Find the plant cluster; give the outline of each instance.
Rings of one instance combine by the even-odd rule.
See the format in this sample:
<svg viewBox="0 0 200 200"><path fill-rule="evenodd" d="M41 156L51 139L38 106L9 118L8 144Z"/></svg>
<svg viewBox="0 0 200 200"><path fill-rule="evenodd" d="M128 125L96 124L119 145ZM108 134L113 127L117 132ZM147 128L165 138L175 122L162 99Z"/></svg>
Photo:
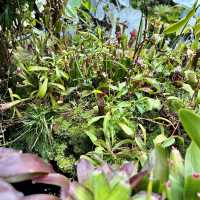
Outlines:
<svg viewBox="0 0 200 200"><path fill-rule="evenodd" d="M122 199L127 200L152 199L159 200L168 198L170 200L195 199L199 199L200 165L198 161L198 157L200 150L199 138L200 136L200 116L195 114L191 110L182 109L179 114L184 127L192 141L187 150L185 160L182 158L181 154L174 146L171 151L161 144L156 144L153 150L149 156L149 160L141 167L131 161L120 166L115 165L111 166L103 161L100 166L96 167L86 159L82 158L77 165L77 175L78 181L70 181L62 175L54 173L50 165L41 160L37 155L18 152L12 149L0 148L0 163L1 173L0 188L2 188L0 192L1 197L14 200L31 199L58 199L54 196L39 194L34 194L30 196L23 197L23 194L15 190L9 183L14 183L26 180L31 180L35 183L41 183L57 185L61 188L60 199L77 200L93 200L104 199L115 200Z"/></svg>
<svg viewBox="0 0 200 200"><path fill-rule="evenodd" d="M136 1L130 2L125 0L107 1L76 1L38 0L34 2L38 12L25 8L21 22L24 27L15 33L8 29L4 32L9 45L14 44L12 50L6 49L10 53L7 89L4 99L0 103L1 118L0 127L0 145L38 154L45 160L51 162L56 169L66 175L75 179L77 174L79 184L74 182L61 185L61 198L72 200L122 199L120 195L125 199L191 199L198 199L199 192L199 165L198 161L199 145L199 116L185 109L190 109L199 114L200 110L200 79L199 56L200 18L196 13L199 7L198 0L180 20L179 15L185 9L179 6L161 5L156 4L152 9L151 1ZM141 8L136 26L128 22L124 15L129 9L136 14L133 7ZM2 148L2 158L11 158L25 155ZM36 179L48 182L51 177L52 171L45 171L46 179ZM77 167L77 173L74 167L81 156L82 158ZM35 176L30 175L27 179L35 181ZM4 181L10 182L11 180L3 177ZM88 172L83 177L82 171Z"/></svg>

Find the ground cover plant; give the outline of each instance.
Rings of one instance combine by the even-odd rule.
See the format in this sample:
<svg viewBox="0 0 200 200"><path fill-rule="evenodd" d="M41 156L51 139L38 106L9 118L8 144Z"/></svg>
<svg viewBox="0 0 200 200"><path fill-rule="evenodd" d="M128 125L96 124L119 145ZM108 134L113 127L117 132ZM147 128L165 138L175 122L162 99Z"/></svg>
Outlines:
<svg viewBox="0 0 200 200"><path fill-rule="evenodd" d="M162 144L156 143L154 148L150 154L148 159L143 166L139 166L137 162L127 162L122 165L110 165L103 161L100 165L96 166L87 159L81 158L77 165L77 181L71 181L62 175L54 172L52 166L33 154L24 153L8 148L0 148L0 156L1 179L0 183L1 189L0 193L2 197L9 199L57 199L57 197L44 194L34 194L25 197L22 193L16 191L10 183L15 183L31 179L33 183L53 184L60 187L60 193L58 195L60 199L86 200L109 199L123 199L127 200L146 199L199 199L200 166L198 160L199 151L200 123L200 116L189 110L185 109L181 109L179 115L184 127L192 141L190 145L187 149L185 160L182 158L181 154L175 147L167 148Z"/></svg>
<svg viewBox="0 0 200 200"><path fill-rule="evenodd" d="M117 0L113 1L89 0L75 1L37 0L32 2L26 1L20 1L18 5L1 2L2 6L0 17L0 35L1 41L0 56L3 66L1 75L0 110L1 114L0 129L0 146L22 150L26 154L20 154L14 150L2 149L2 160L6 156L22 156L31 153L37 154L46 162L50 162L57 172L66 175L60 178L69 182L69 178L79 181L61 185L61 197L55 192L56 197L44 195L40 198L62 198L71 200L102 199L198 199L200 191L199 182L199 166L198 159L199 145L200 83L199 42L200 32L199 1L184 3L177 1L127 1ZM15 193L14 187L9 185L10 181L1 176L3 185ZM83 177L82 170L93 175ZM35 181L35 176L30 175L27 179ZM45 171L46 175L53 172ZM28 180L24 178L18 182Z"/></svg>

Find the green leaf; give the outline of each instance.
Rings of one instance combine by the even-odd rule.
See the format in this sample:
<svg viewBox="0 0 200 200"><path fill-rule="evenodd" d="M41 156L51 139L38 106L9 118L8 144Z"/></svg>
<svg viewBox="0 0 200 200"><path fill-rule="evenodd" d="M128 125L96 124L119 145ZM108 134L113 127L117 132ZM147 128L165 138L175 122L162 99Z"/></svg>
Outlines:
<svg viewBox="0 0 200 200"><path fill-rule="evenodd" d="M103 116L96 116L98 117L94 117L88 121L88 126L89 126L103 118L105 117Z"/></svg>
<svg viewBox="0 0 200 200"><path fill-rule="evenodd" d="M30 66L29 68L28 66L28 71L31 71L29 72L34 71L46 71L50 70L46 67L34 66Z"/></svg>
<svg viewBox="0 0 200 200"><path fill-rule="evenodd" d="M169 172L168 167L168 163L169 155L167 149L163 148L162 146L157 144L155 147L153 152L150 158L150 162L152 162L153 168L153 173L154 179L159 181L163 184L168 180L168 176Z"/></svg>
<svg viewBox="0 0 200 200"><path fill-rule="evenodd" d="M79 184L77 184L76 186L75 184L75 189L73 197L75 197L76 200L94 200L93 196L91 192L91 191L84 187Z"/></svg>
<svg viewBox="0 0 200 200"><path fill-rule="evenodd" d="M58 83L49 82L49 84L48 85L52 87L56 88L60 90L65 91L65 87L62 85Z"/></svg>
<svg viewBox="0 0 200 200"><path fill-rule="evenodd" d="M185 190L184 197L184 199L197 200L199 200L200 188L200 174L195 174L197 175L189 176L186 178L184 190ZM195 177L196 176L198 177Z"/></svg>
<svg viewBox="0 0 200 200"><path fill-rule="evenodd" d="M142 114L146 112L151 111L155 109L158 110L160 110L162 105L161 104L160 100L159 99L155 99L147 97L145 97L140 99L136 102L136 106L139 112Z"/></svg>
<svg viewBox="0 0 200 200"><path fill-rule="evenodd" d="M40 84L38 94L39 97L42 98L46 95L48 83L48 79L49 78L45 77L43 82L44 83Z"/></svg>
<svg viewBox="0 0 200 200"><path fill-rule="evenodd" d="M106 113L106 114L104 118L103 127L104 134L107 141L107 143L108 141L110 145L111 143L111 139L113 134L111 118L111 113L110 112Z"/></svg>
<svg viewBox="0 0 200 200"><path fill-rule="evenodd" d="M173 148L171 152L170 159L170 166L169 171L170 169L169 180L169 185L167 184L166 183L167 197L170 200L174 200L174 199L178 200L182 200L183 199L184 185L184 167L183 160L180 153L177 149Z"/></svg>
<svg viewBox="0 0 200 200"><path fill-rule="evenodd" d="M146 130L142 124L138 124L141 130L143 137L144 142L146 145L146 139L147 141L146 134Z"/></svg>
<svg viewBox="0 0 200 200"><path fill-rule="evenodd" d="M135 129L132 125L130 126L127 125L127 124L123 122L119 122L118 124L121 128L128 136L133 137L134 137L136 129L135 131Z"/></svg>
<svg viewBox="0 0 200 200"><path fill-rule="evenodd" d="M168 138L163 134L159 134L161 135L155 136L157 137L153 140L154 144L161 144Z"/></svg>
<svg viewBox="0 0 200 200"><path fill-rule="evenodd" d="M187 150L185 161L185 187L184 185L185 194L184 192L185 199L189 199L193 200L199 199L197 196L198 193L200 193L200 158L199 160L200 150L199 148L193 141Z"/></svg>
<svg viewBox="0 0 200 200"><path fill-rule="evenodd" d="M194 173L200 173L200 158L199 160L200 150L199 148L193 141L188 148L186 153L185 160L185 176L189 176L193 174Z"/></svg>
<svg viewBox="0 0 200 200"><path fill-rule="evenodd" d="M196 99L196 103L199 104L200 104L200 91L199 89L197 95Z"/></svg>
<svg viewBox="0 0 200 200"><path fill-rule="evenodd" d="M190 97L193 97L194 93L194 91L191 86L191 85L183 83L182 85L182 89L183 89L189 93Z"/></svg>
<svg viewBox="0 0 200 200"><path fill-rule="evenodd" d="M122 182L118 182L120 183L116 184L110 193L109 198L108 196L107 200L128 200L129 198L129 196L131 192L129 185L126 184Z"/></svg>
<svg viewBox="0 0 200 200"><path fill-rule="evenodd" d="M107 196L108 197L110 193L110 189L108 181L103 173L99 171L97 171L92 174L92 185L94 197L95 200L107 200Z"/></svg>
<svg viewBox="0 0 200 200"><path fill-rule="evenodd" d="M192 141L196 143L199 148L200 148L200 116L196 114L190 110L186 109L181 109L179 113L179 116L185 130L192 140Z"/></svg>
<svg viewBox="0 0 200 200"><path fill-rule="evenodd" d="M86 131L87 136L89 137L93 144L96 144L97 139L98 139L96 135L96 132L94 128L92 129L91 127L90 129Z"/></svg>
<svg viewBox="0 0 200 200"><path fill-rule="evenodd" d="M186 25L191 18L192 17L194 16L197 4L197 0L196 2L192 8L185 17L176 23L173 24L166 28L164 31L165 34L169 34L171 33L178 32L182 27Z"/></svg>
<svg viewBox="0 0 200 200"><path fill-rule="evenodd" d="M136 136L135 139L135 141L138 147L143 151L147 150L146 149L146 145L145 144L139 136Z"/></svg>
<svg viewBox="0 0 200 200"><path fill-rule="evenodd" d="M174 137L170 137L166 139L162 144L163 147L166 148L174 144L175 142L175 138Z"/></svg>
<svg viewBox="0 0 200 200"><path fill-rule="evenodd" d="M125 145L129 145L133 143L133 140L131 139L123 139L125 140L121 140L120 142L115 143L115 144L112 149L115 150L119 148L119 150L121 146Z"/></svg>

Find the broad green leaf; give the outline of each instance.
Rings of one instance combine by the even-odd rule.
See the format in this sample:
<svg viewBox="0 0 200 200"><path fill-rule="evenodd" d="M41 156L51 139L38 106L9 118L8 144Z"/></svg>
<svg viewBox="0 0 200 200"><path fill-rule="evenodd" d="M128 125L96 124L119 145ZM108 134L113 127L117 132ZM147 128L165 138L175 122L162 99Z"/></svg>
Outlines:
<svg viewBox="0 0 200 200"><path fill-rule="evenodd" d="M190 97L193 97L194 93L194 91L191 86L191 85L183 83L182 85L182 89L183 89L189 93Z"/></svg>
<svg viewBox="0 0 200 200"><path fill-rule="evenodd" d="M67 73L62 70L60 70L57 66L56 69L55 68L57 78L61 79L60 78L62 77L67 80L69 79L69 77Z"/></svg>
<svg viewBox="0 0 200 200"><path fill-rule="evenodd" d="M98 139L96 135L95 129L90 128L90 129L86 131L87 136L89 137L93 144L96 144L97 139Z"/></svg>
<svg viewBox="0 0 200 200"><path fill-rule="evenodd" d="M53 109L57 107L58 104L55 98L52 94L48 95L50 96L50 98L52 106Z"/></svg>
<svg viewBox="0 0 200 200"><path fill-rule="evenodd" d="M170 200L183 200L184 188L184 182L182 177L175 177L170 174L169 177L169 182L166 182L170 184L169 185L165 184L167 185L166 188L167 199Z"/></svg>
<svg viewBox="0 0 200 200"><path fill-rule="evenodd" d="M184 192L185 199L190 199L194 200L199 199L197 196L198 193L200 193L200 158L199 160L200 150L199 148L193 141L187 150L185 161L185 187L184 185L185 194Z"/></svg>
<svg viewBox="0 0 200 200"><path fill-rule="evenodd" d="M34 71L46 71L50 70L46 67L36 66L30 66L29 68L28 66L28 71L31 71L29 72Z"/></svg>
<svg viewBox="0 0 200 200"><path fill-rule="evenodd" d="M112 149L115 150L119 148L124 145L129 145L133 143L133 140L131 139L125 139L123 140L122 140L114 145Z"/></svg>
<svg viewBox="0 0 200 200"><path fill-rule="evenodd" d="M84 187L78 184L75 186L73 197L75 197L76 200L94 200L93 193L92 195L91 191Z"/></svg>
<svg viewBox="0 0 200 200"><path fill-rule="evenodd" d="M190 110L186 109L181 109L179 113L179 116L185 130L192 140L192 141L196 143L199 148L200 148L200 116L196 114Z"/></svg>
<svg viewBox="0 0 200 200"><path fill-rule="evenodd" d="M157 144L154 149L152 155L150 159L150 162L152 162L153 169L153 173L154 179L160 181L163 185L168 179L168 172L169 174L168 167L168 161L169 155L167 149L163 148L162 146Z"/></svg>
<svg viewBox="0 0 200 200"><path fill-rule="evenodd" d="M98 117L94 117L88 121L88 126L89 126L94 123L98 121L103 118L105 117L103 116L96 116Z"/></svg>
<svg viewBox="0 0 200 200"><path fill-rule="evenodd" d="M110 193L110 189L108 181L105 176L101 171L97 171L92 174L92 185L94 197L95 200L107 200L108 197Z"/></svg>
<svg viewBox="0 0 200 200"><path fill-rule="evenodd" d="M121 128L128 136L133 137L134 137L135 133L135 129L133 127L129 126L125 123L121 122L118 123L118 124Z"/></svg>
<svg viewBox="0 0 200 200"><path fill-rule="evenodd" d="M67 80L69 79L69 75L65 72L61 70L60 71L61 76Z"/></svg>
<svg viewBox="0 0 200 200"><path fill-rule="evenodd" d="M142 114L146 112L154 110L154 109L159 110L160 110L162 105L161 104L160 100L159 99L155 99L147 97L144 97L140 99L136 102L136 106L139 112Z"/></svg>
<svg viewBox="0 0 200 200"><path fill-rule="evenodd" d="M63 91L65 91L65 87L62 85L58 83L49 82L49 84L48 85L55 88L59 89Z"/></svg>
<svg viewBox="0 0 200 200"><path fill-rule="evenodd" d="M188 148L186 153L185 160L185 176L189 176L193 174L194 173L200 173L200 158L199 160L200 150L199 148L193 141Z"/></svg>
<svg viewBox="0 0 200 200"><path fill-rule="evenodd" d="M169 172L169 184L166 184L167 196L169 200L174 200L174 199L178 200L182 200L183 199L184 177L184 165L183 160L180 153L177 149L173 148L171 152L169 165L170 163Z"/></svg>
<svg viewBox="0 0 200 200"><path fill-rule="evenodd" d="M166 34L175 33L173 32L178 32L181 28L185 26L191 18L193 16L194 16L196 8L197 2L197 0L193 7L184 18L179 21L178 22L171 25L164 30L164 33Z"/></svg>
<svg viewBox="0 0 200 200"><path fill-rule="evenodd" d="M163 147L166 148L174 144L175 142L175 138L174 137L170 137L166 139L162 144Z"/></svg>
<svg viewBox="0 0 200 200"><path fill-rule="evenodd" d="M168 138L163 134L158 135L154 140L153 139L154 144L161 144L163 148L164 147L165 148L171 146L173 143L174 145L175 140L174 137L170 137Z"/></svg>
<svg viewBox="0 0 200 200"><path fill-rule="evenodd" d="M191 70L187 70L183 73L185 73L185 76L187 80L191 83L197 83L198 82L197 77L197 73L195 71ZM191 87L190 91L192 89Z"/></svg>
<svg viewBox="0 0 200 200"><path fill-rule="evenodd" d="M200 188L200 173L192 176L190 176L186 177L185 185L184 190L185 194L184 192L184 199L186 200L190 199L191 200L199 200ZM196 176L198 177L195 177Z"/></svg>
<svg viewBox="0 0 200 200"><path fill-rule="evenodd" d="M170 174L174 176L174 177L181 176L183 177L184 173L184 166L183 159L180 152L175 148L173 147L170 155L170 159L171 163L170 168Z"/></svg>
<svg viewBox="0 0 200 200"><path fill-rule="evenodd" d="M135 137L135 141L138 147L143 151L147 150L146 149L146 146L142 140L141 137L137 136Z"/></svg>
<svg viewBox="0 0 200 200"><path fill-rule="evenodd" d="M157 137L153 140L154 144L160 144L166 140L168 138L163 134L159 134L161 135L155 136Z"/></svg>
<svg viewBox="0 0 200 200"><path fill-rule="evenodd" d="M48 84L48 79L46 76L42 84L40 84L38 94L39 97L42 98L46 95Z"/></svg>
<svg viewBox="0 0 200 200"><path fill-rule="evenodd" d="M120 183L116 184L110 193L109 198L108 196L107 200L128 200L131 192L130 187L129 185L122 182L118 182Z"/></svg>
<svg viewBox="0 0 200 200"><path fill-rule="evenodd" d="M167 98L167 99L169 106L170 110L174 112L178 112L179 110L180 109L185 107L183 100L178 98L174 96L171 96Z"/></svg>
<svg viewBox="0 0 200 200"><path fill-rule="evenodd" d="M69 95L76 90L77 90L77 87L70 87L66 90L65 95L68 96Z"/></svg>

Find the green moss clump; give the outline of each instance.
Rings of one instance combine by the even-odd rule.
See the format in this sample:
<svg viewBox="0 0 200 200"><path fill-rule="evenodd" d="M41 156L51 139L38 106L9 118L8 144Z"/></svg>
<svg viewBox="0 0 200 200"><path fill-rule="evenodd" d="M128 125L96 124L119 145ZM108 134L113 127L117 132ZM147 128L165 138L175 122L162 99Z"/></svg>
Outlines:
<svg viewBox="0 0 200 200"><path fill-rule="evenodd" d="M71 175L73 175L75 172L75 168L74 168L76 160L74 156L72 154L68 155L67 156L65 152L67 148L68 147L64 144L57 144L55 150L55 155L54 160L56 161L59 168L59 169L65 173L67 173Z"/></svg>

